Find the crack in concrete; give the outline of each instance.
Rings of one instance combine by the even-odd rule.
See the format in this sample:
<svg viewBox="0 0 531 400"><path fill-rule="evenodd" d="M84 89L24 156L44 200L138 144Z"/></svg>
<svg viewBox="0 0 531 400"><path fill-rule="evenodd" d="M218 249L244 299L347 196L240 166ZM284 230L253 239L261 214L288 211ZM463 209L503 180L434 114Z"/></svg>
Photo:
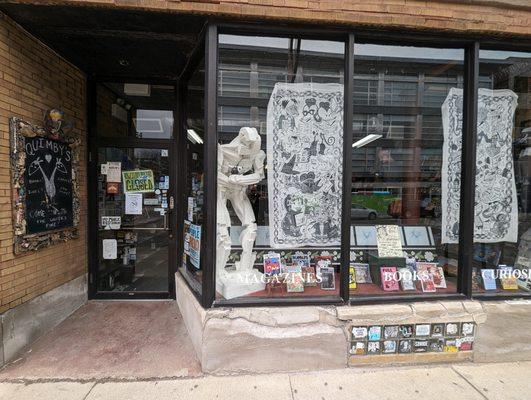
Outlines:
<svg viewBox="0 0 531 400"><path fill-rule="evenodd" d="M86 400L94 388L97 384L96 381L90 388L86 395L84 396L82 400Z"/></svg>
<svg viewBox="0 0 531 400"><path fill-rule="evenodd" d="M459 376L463 379L478 393L486 400L489 400L487 396L478 388L464 376L464 375L454 368L454 365L450 365L451 369Z"/></svg>
<svg viewBox="0 0 531 400"><path fill-rule="evenodd" d="M292 400L295 400L294 394L294 390L293 388L291 379L291 375L288 375L288 377L290 388L291 396Z"/></svg>

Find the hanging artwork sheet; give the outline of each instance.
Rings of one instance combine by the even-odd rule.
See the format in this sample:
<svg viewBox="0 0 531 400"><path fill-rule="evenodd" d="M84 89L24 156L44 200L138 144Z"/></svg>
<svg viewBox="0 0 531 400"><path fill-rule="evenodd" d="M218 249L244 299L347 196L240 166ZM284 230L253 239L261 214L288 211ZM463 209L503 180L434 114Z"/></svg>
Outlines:
<svg viewBox="0 0 531 400"><path fill-rule="evenodd" d="M518 229L518 210L512 150L513 117L517 104L517 95L510 90L501 90L479 89L478 99L475 211L474 232L474 242L481 243L506 242L516 242ZM452 88L442 106L442 115L444 134L442 173L442 243L458 243L460 198L463 106L463 89Z"/></svg>
<svg viewBox="0 0 531 400"><path fill-rule="evenodd" d="M285 248L297 246L311 246L338 245L340 241L343 143L343 87L337 84L295 83L276 83L270 99L267 111L267 149L270 225L270 245L275 248Z"/></svg>

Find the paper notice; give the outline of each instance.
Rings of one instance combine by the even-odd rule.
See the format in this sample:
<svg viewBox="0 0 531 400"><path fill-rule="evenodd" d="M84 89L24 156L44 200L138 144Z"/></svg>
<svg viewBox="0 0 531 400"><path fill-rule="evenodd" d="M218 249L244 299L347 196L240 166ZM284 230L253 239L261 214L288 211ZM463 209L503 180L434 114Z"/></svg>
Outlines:
<svg viewBox="0 0 531 400"><path fill-rule="evenodd" d="M107 182L115 182L120 183L121 181L121 162L108 162L107 165Z"/></svg>
<svg viewBox="0 0 531 400"><path fill-rule="evenodd" d="M117 240L115 239L103 239L102 243L103 251L103 259L117 259Z"/></svg>
<svg viewBox="0 0 531 400"><path fill-rule="evenodd" d="M376 225L377 242L378 250L378 257L397 257L399 258L404 257L403 252L401 240L400 229L399 225Z"/></svg>
<svg viewBox="0 0 531 400"><path fill-rule="evenodd" d="M121 223L121 217L119 216L102 216L101 219L101 226L105 229L120 229Z"/></svg>
<svg viewBox="0 0 531 400"><path fill-rule="evenodd" d="M132 215L141 215L142 213L142 193L125 193L125 214Z"/></svg>

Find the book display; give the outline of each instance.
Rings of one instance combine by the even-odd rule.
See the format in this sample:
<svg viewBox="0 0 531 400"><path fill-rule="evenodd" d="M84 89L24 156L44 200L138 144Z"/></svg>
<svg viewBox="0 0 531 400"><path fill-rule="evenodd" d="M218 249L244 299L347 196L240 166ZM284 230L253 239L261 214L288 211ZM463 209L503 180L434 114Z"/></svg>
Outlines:
<svg viewBox="0 0 531 400"><path fill-rule="evenodd" d="M441 323L406 325L384 325L362 326L353 326L349 329L350 335L349 355L354 356L423 353L440 353L444 352L451 353L457 352L472 351L476 332L476 324L472 322L463 322L461 323Z"/></svg>

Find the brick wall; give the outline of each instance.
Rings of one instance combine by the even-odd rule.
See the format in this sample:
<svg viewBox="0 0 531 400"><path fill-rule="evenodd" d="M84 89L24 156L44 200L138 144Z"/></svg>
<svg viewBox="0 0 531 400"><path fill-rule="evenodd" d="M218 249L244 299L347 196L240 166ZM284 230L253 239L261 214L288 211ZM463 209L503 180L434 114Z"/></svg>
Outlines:
<svg viewBox="0 0 531 400"><path fill-rule="evenodd" d="M122 7L185 12L222 16L259 19L270 18L295 22L329 23L375 27L404 27L414 29L426 29L444 31L517 35L531 35L531 0L525 0L307 0L61 0L10 0L15 3L64 4Z"/></svg>
<svg viewBox="0 0 531 400"><path fill-rule="evenodd" d="M45 109L55 107L65 111L66 118L75 124L75 133L85 138L85 79L84 74L61 58L55 53L27 34L7 17L0 13L0 313L29 300L85 273L87 268L86 224L86 206L85 139L80 150L80 195L81 203L80 238L69 242L59 244L27 254L14 256L13 251L13 235L11 201L9 129L8 122L9 117L16 116L41 125Z"/></svg>

